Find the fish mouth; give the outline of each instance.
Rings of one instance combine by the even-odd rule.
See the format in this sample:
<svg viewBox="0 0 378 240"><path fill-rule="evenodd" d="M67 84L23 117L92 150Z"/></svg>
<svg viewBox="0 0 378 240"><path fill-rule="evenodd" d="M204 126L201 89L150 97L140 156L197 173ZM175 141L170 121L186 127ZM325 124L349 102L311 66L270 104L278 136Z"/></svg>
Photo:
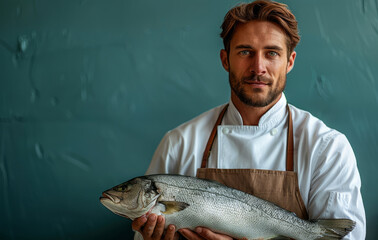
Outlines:
<svg viewBox="0 0 378 240"><path fill-rule="evenodd" d="M100 197L100 201L102 199L108 199L115 203L119 203L120 201L120 199L118 197L110 195L110 194L103 192L102 195L102 197Z"/></svg>

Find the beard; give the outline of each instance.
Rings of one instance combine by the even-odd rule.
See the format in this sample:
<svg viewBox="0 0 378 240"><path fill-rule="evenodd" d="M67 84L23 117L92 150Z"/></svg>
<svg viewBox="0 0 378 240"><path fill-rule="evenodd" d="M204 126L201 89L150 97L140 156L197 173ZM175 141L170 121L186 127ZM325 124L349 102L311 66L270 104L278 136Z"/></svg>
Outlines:
<svg viewBox="0 0 378 240"><path fill-rule="evenodd" d="M286 74L280 75L276 82L276 85L272 85L275 83L271 78L255 75L257 74L252 74L249 76L238 79L232 71L230 71L229 76L229 83L232 90L241 101L245 104L252 107L266 107L277 99L284 90L286 85ZM268 93L262 97L258 96L263 94L264 90L259 88L251 88L252 93L246 91L250 86L244 81L258 81L263 83L268 84L269 88Z"/></svg>

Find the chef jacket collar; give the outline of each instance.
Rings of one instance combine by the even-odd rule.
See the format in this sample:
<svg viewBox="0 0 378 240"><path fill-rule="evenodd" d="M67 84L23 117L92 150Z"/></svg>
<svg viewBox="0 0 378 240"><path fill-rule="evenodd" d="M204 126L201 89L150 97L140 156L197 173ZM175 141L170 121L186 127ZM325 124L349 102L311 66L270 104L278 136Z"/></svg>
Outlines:
<svg viewBox="0 0 378 240"><path fill-rule="evenodd" d="M285 96L283 92L280 99L271 109L269 109L260 119L258 125L258 127L267 127L274 126L278 123L281 122L286 115L286 109L287 101ZM229 106L224 118L224 124L227 125L243 125L243 121L241 116L240 114L233 103L231 99L230 98L229 105Z"/></svg>

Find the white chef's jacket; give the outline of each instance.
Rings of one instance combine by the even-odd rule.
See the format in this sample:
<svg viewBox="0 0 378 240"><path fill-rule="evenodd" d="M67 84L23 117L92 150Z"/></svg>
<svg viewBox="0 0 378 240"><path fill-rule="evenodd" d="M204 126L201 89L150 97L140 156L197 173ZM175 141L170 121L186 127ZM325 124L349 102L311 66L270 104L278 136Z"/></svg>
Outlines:
<svg viewBox="0 0 378 240"><path fill-rule="evenodd" d="M329 128L324 123L307 112L289 105L292 113L294 134L294 170L298 175L299 188L310 219L348 218L356 221L356 228L343 239L365 239L365 213L360 191L361 183L353 151L346 137L337 131ZM261 117L258 126L244 126L241 116L231 101L218 131L208 162L208 168L243 168L277 170L286 171L287 118L286 99L283 93L281 99L267 112ZM208 111L170 131L164 136L155 153L146 174L165 173L195 176L197 169L201 167L202 156L212 129L224 105Z"/></svg>

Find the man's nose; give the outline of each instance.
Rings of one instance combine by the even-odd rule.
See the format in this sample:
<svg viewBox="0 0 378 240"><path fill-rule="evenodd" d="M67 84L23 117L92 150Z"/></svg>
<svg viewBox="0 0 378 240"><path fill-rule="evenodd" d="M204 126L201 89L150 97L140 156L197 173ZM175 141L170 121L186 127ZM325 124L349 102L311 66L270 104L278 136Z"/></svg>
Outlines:
<svg viewBox="0 0 378 240"><path fill-rule="evenodd" d="M251 60L250 68L250 72L255 74L258 75L264 75L266 72L266 65L264 57L259 54L255 54Z"/></svg>

